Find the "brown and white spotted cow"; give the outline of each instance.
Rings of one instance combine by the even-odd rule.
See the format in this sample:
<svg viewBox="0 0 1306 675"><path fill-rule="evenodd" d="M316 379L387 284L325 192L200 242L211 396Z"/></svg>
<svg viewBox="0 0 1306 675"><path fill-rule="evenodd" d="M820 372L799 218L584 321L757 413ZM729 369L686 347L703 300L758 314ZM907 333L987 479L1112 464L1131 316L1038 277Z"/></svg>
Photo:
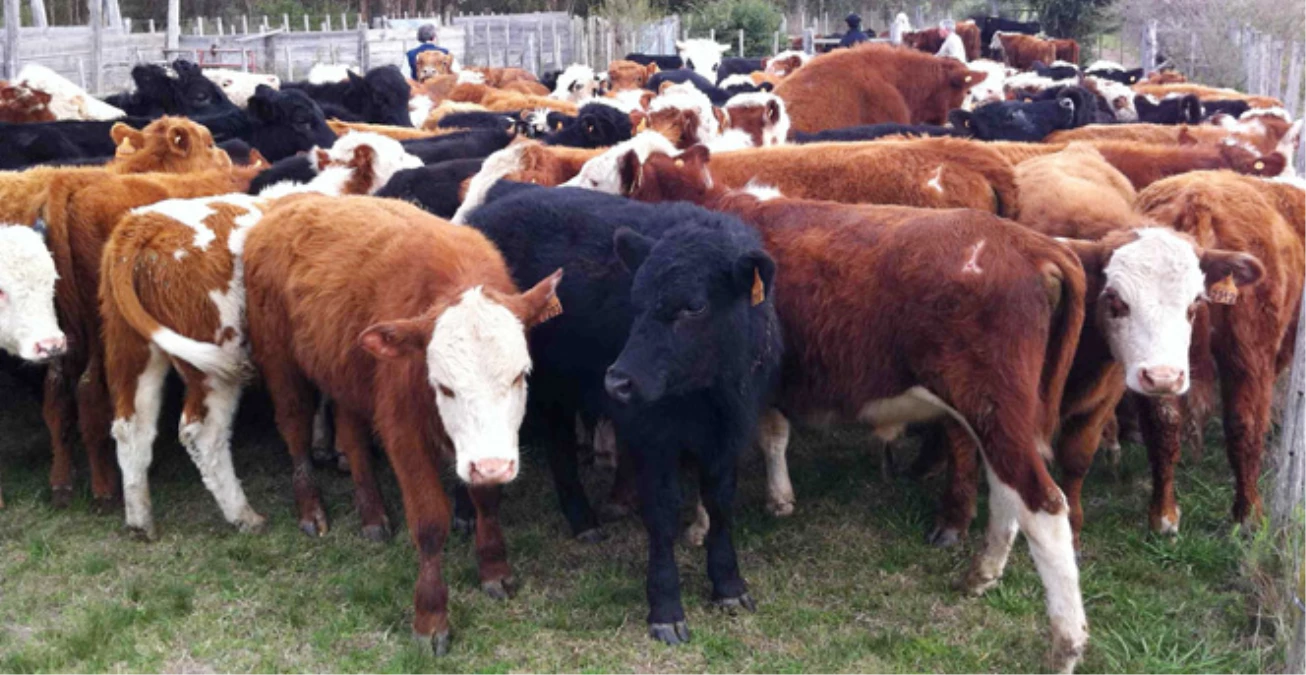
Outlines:
<svg viewBox="0 0 1306 675"><path fill-rule="evenodd" d="M634 152L621 160L622 192L644 201L688 201L736 215L758 229L777 266L775 298L787 345L777 407L788 418L819 424L843 421L866 423L882 438L896 437L907 424L942 418L954 420L958 437L979 443L987 471L992 509L987 541L966 578L967 589L980 594L999 581L1016 535L1024 532L1045 589L1052 636L1048 664L1055 670L1072 670L1088 640L1065 498L1045 468L1044 455L1056 424L1060 398L1084 318L1084 275L1073 254L1053 241L991 214L965 209L943 210L841 204L780 197L772 191L730 191L711 181L705 148L694 148L674 158L655 153L642 163ZM986 326L1023 326L1018 333L992 332ZM902 321L876 321L886 315Z"/></svg>
<svg viewBox="0 0 1306 675"><path fill-rule="evenodd" d="M532 367L524 331L560 311L555 294L561 269L525 293L518 292L498 250L475 229L453 225L400 201L359 197L294 196L281 201L249 234L244 248L251 354L266 382L276 410L277 426L293 455L307 455L312 423L314 385L335 402L337 439L348 458L356 481L371 483L369 427L378 433L400 485L409 532L421 558L414 598L414 632L441 655L449 645L448 589L442 575L442 550L451 530L451 509L441 485L439 459L451 459L459 479L468 484L477 511L476 548L482 588L492 596L505 598L513 583L498 519L499 486L518 475L518 431L526 406L526 377Z"/></svg>
<svg viewBox="0 0 1306 675"><path fill-rule="evenodd" d="M175 367L187 387L179 436L226 519L243 530L259 529L264 519L250 507L233 470L229 446L232 426L248 365L246 356L242 249L245 238L270 204L280 197L298 192L370 194L381 187L398 170L420 166L420 160L406 153L398 141L372 134L351 133L338 140L331 150L314 150L319 175L305 186L273 185L257 197L238 193L188 199L169 199L135 209L120 221L106 244L100 289L106 376L114 410L112 431L122 472L127 528L151 540L156 536L147 481L166 374ZM296 495L311 488L311 476L300 477L301 465L296 462Z"/></svg>

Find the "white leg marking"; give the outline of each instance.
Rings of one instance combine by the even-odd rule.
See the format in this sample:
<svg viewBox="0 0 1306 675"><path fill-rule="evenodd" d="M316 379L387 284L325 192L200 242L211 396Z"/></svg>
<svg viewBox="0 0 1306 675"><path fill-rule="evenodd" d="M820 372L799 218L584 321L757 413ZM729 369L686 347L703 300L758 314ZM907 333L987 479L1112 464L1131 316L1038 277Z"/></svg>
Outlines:
<svg viewBox="0 0 1306 675"><path fill-rule="evenodd" d="M151 345L149 359L145 368L138 376L134 398L134 413L130 418L113 420L112 431L117 447L117 456L122 475L126 526L141 530L151 539L155 534L148 483L148 471L152 461L152 446L157 434L157 424L162 398L162 390L169 367L169 362L162 351Z"/></svg>
<svg viewBox="0 0 1306 675"><path fill-rule="evenodd" d="M972 563L966 582L967 589L974 594L981 594L996 584L1002 575L1017 532L1019 511L1023 508L1018 494L997 479L992 472L987 471L990 490L990 518L983 547Z"/></svg>
<svg viewBox="0 0 1306 675"><path fill-rule="evenodd" d="M235 476L230 449L232 426L241 394L240 384L209 377L203 383L210 388L203 399L206 411L203 419L191 420L183 413L179 437L201 474L204 484L214 497L227 521L245 530L259 529L265 520L250 507L239 481Z"/></svg>
<svg viewBox="0 0 1306 675"><path fill-rule="evenodd" d="M777 409L767 409L759 421L758 445L764 457L767 472L768 510L775 516L779 517L791 515L794 511L795 499L787 465L786 452L790 434L790 423Z"/></svg>
<svg viewBox="0 0 1306 675"><path fill-rule="evenodd" d="M979 256L987 240L979 240L971 249L971 253L967 261L962 268L962 273L982 274L982 270L978 263Z"/></svg>

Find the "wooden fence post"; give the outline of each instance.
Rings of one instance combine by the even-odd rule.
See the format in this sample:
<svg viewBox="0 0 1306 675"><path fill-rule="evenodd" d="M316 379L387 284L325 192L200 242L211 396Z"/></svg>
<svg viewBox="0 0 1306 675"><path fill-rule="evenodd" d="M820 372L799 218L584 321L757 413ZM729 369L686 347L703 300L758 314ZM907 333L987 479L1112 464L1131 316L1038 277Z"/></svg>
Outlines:
<svg viewBox="0 0 1306 675"><path fill-rule="evenodd" d="M19 63L21 8L18 0L4 0L4 16L6 36L5 61L5 78L11 80L17 77L19 67Z"/></svg>
<svg viewBox="0 0 1306 675"><path fill-rule="evenodd" d="M92 94L99 94L103 88L103 32L104 24L102 12L103 8L101 3L97 1L90 2L91 48L90 56L91 60L90 66L93 83Z"/></svg>
<svg viewBox="0 0 1306 675"><path fill-rule="evenodd" d="M357 21L358 43L358 63L365 74L370 68L370 57L368 39L368 28L366 22L363 21L360 13Z"/></svg>
<svg viewBox="0 0 1306 675"><path fill-rule="evenodd" d="M223 19L220 15L215 18L216 32L218 36L224 35L224 24Z"/></svg>
<svg viewBox="0 0 1306 675"><path fill-rule="evenodd" d="M241 33L245 35L249 34L248 14L241 14Z"/></svg>
<svg viewBox="0 0 1306 675"><path fill-rule="evenodd" d="M505 68L510 67L511 30L511 17L505 15L504 22L504 36L503 67Z"/></svg>
<svg viewBox="0 0 1306 675"><path fill-rule="evenodd" d="M29 0L29 6L31 14L32 24L35 27L47 27L48 23L47 14L45 8L44 0Z"/></svg>
<svg viewBox="0 0 1306 675"><path fill-rule="evenodd" d="M773 34L772 56L779 54L780 50L780 32L776 30Z"/></svg>
<svg viewBox="0 0 1306 675"><path fill-rule="evenodd" d="M1290 55L1288 81L1285 99L1285 104L1290 114L1294 119L1303 111L1301 107L1301 95L1302 61L1303 57L1301 41L1294 40L1291 44L1291 48L1288 50Z"/></svg>
<svg viewBox="0 0 1306 675"><path fill-rule="evenodd" d="M813 29L804 27L803 32L803 51L809 55L813 53L814 45L814 41Z"/></svg>
<svg viewBox="0 0 1306 675"><path fill-rule="evenodd" d="M195 26L195 35L202 36L204 35L204 20L202 16L197 16Z"/></svg>
<svg viewBox="0 0 1306 675"><path fill-rule="evenodd" d="M167 15L165 43L165 48L171 50L178 49L179 45L180 29L180 0L169 0L168 4Z"/></svg>
<svg viewBox="0 0 1306 675"><path fill-rule="evenodd" d="M742 29L738 29L738 56L742 58L746 56L745 51L745 31Z"/></svg>
<svg viewBox="0 0 1306 675"><path fill-rule="evenodd" d="M304 32L310 32L310 27L309 18L307 14L304 14L302 18L303 18L303 24Z"/></svg>
<svg viewBox="0 0 1306 675"><path fill-rule="evenodd" d="M1296 672L1302 669L1304 660L1303 643L1306 639L1306 619L1302 612L1303 588L1302 550L1298 550L1301 524L1295 520L1302 510L1304 484L1306 480L1306 403L1306 313L1301 313L1297 327L1297 341L1289 377L1289 383L1279 444L1273 449L1272 470L1266 473L1273 476L1274 486L1270 502L1270 520L1274 535L1281 545L1287 548L1283 553L1288 565L1288 607L1293 625L1290 630L1286 672Z"/></svg>
<svg viewBox="0 0 1306 675"><path fill-rule="evenodd" d="M553 63L552 67L555 69L560 69L563 67L561 45L558 32L558 21L556 17L551 22L552 47Z"/></svg>
<svg viewBox="0 0 1306 675"><path fill-rule="evenodd" d="M153 34L156 32L155 21L152 17L147 20L147 31L149 34Z"/></svg>

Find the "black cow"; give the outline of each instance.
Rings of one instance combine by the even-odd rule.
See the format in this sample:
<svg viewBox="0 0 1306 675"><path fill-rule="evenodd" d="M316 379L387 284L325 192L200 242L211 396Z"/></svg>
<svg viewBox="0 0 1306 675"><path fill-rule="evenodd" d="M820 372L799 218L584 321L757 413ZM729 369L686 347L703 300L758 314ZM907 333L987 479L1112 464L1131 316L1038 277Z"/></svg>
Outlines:
<svg viewBox="0 0 1306 675"><path fill-rule="evenodd" d="M760 92L770 92L774 90L774 86L771 82L765 81L759 83L735 81L727 86L720 88L732 97L741 94Z"/></svg>
<svg viewBox="0 0 1306 675"><path fill-rule="evenodd" d="M661 71L682 69L685 64L679 55L654 55L638 53L630 53L623 57L627 60L646 66L650 63L655 63Z"/></svg>
<svg viewBox="0 0 1306 675"><path fill-rule="evenodd" d="M763 58L726 57L721 59L717 72L717 84L732 75L746 75L756 72L765 70L767 59Z"/></svg>
<svg viewBox="0 0 1306 675"><path fill-rule="evenodd" d="M1132 86L1142 80L1145 74L1144 68L1126 69L1110 67L1100 67L1092 70L1085 71L1085 75L1089 75L1103 79L1109 80Z"/></svg>
<svg viewBox="0 0 1306 675"><path fill-rule="evenodd" d="M152 117L127 117L109 121L63 121L17 124L0 123L0 170L16 170L39 164L98 164L115 155L116 147L110 135L111 128L120 121L138 129L150 124Z"/></svg>
<svg viewBox="0 0 1306 675"><path fill-rule="evenodd" d="M1225 114L1237 119L1252 108L1247 101L1238 99L1225 99L1223 100L1209 100L1201 102L1203 118L1203 122L1217 114Z"/></svg>
<svg viewBox="0 0 1306 675"><path fill-rule="evenodd" d="M309 96L302 91L273 89L261 84L250 98L244 116L249 127L238 136L243 138L269 161L273 162L316 147L331 147L337 137L327 124L323 113Z"/></svg>
<svg viewBox="0 0 1306 675"><path fill-rule="evenodd" d="M1077 65L1058 62L1061 65L1048 65L1044 64L1040 61L1035 61L1032 65L1032 69L1037 75L1054 80L1064 80L1077 78L1080 72Z"/></svg>
<svg viewBox="0 0 1306 675"><path fill-rule="evenodd" d="M1074 98L1062 95L1054 100L1026 102L1008 101L992 103L980 107L971 112L957 109L949 112L948 119L955 128L969 130L977 139L1031 142L1039 142L1053 131L1074 128L1081 118Z"/></svg>
<svg viewBox="0 0 1306 675"><path fill-rule="evenodd" d="M349 71L347 81L319 84L300 82L282 84L282 90L294 89L305 92L326 110L331 109L337 117L344 116L353 117L352 121L408 127L412 126L408 105L410 97L410 88L405 77L394 65L370 69L363 77Z"/></svg>
<svg viewBox="0 0 1306 675"><path fill-rule="evenodd" d="M456 129L510 129L523 134L526 128L519 112L512 113L508 112L467 111L450 113L443 116L437 123L437 128Z"/></svg>
<svg viewBox="0 0 1306 675"><path fill-rule="evenodd" d="M597 148L608 147L632 138L633 129L629 115L609 105L602 103L588 103L580 108L577 116L562 123L561 128L542 137L542 143L549 145L558 145L582 148Z"/></svg>
<svg viewBox="0 0 1306 675"><path fill-rule="evenodd" d="M575 417L578 411L610 417L634 467L649 543L648 590L650 636L672 645L689 640L674 555L680 505L678 470L682 453L693 453L700 468L699 491L712 522L705 544L714 602L728 608L755 607L738 568L731 536L736 456L753 438L757 418L777 381L783 345L770 291L775 267L756 232L732 216L681 203L649 205L573 188L550 188L499 182L469 219L500 248L519 286L544 277L544 265L568 270L557 291L564 313L530 332L533 367L528 412L551 431L550 455L564 512L577 535L595 530L597 524L582 491L576 464Z"/></svg>
<svg viewBox="0 0 1306 675"><path fill-rule="evenodd" d="M968 137L972 135L968 129L931 125L918 125L891 123L881 123L824 130L810 133L804 132L794 132L792 136L795 143L850 142L872 140L891 135L922 136L920 137L947 136Z"/></svg>
<svg viewBox="0 0 1306 675"><path fill-rule="evenodd" d="M515 132L499 129L475 129L434 137L401 141L405 151L417 157L425 164L434 164L456 159L483 158L507 146L515 136Z"/></svg>
<svg viewBox="0 0 1306 675"><path fill-rule="evenodd" d="M257 195L270 186L284 182L303 184L311 182L318 174L315 163L311 160L307 154L298 154L277 160L268 168L259 173L251 182L247 194Z"/></svg>
<svg viewBox="0 0 1306 675"><path fill-rule="evenodd" d="M456 159L418 168L401 170L395 174L374 196L395 198L410 202L435 215L447 219L451 218L461 204L460 189L463 182L478 172L484 161L483 157L464 159Z"/></svg>
<svg viewBox="0 0 1306 675"><path fill-rule="evenodd" d="M1038 101L1051 101L1063 98L1069 98L1075 104L1075 127L1083 126L1089 124L1108 124L1118 122L1108 102L1088 89L1077 86L1058 86L1027 94L1021 95L1016 100L1027 102Z"/></svg>
<svg viewBox="0 0 1306 675"><path fill-rule="evenodd" d="M974 16L970 19L975 22L981 32L981 48L983 55L987 58L993 58L993 51L990 47L994 34L1000 31L1038 35L1041 31L1041 24L1037 22L1020 22L999 17L979 16Z"/></svg>
<svg viewBox="0 0 1306 675"><path fill-rule="evenodd" d="M704 77L691 70L683 69L679 70L661 71L651 76L645 85L645 89L658 93L663 83L679 84L688 82L708 96L714 106L721 107L729 100L731 94L717 87Z"/></svg>
<svg viewBox="0 0 1306 675"><path fill-rule="evenodd" d="M1169 125L1199 123L1203 117L1203 107L1196 95L1188 94L1182 96L1168 97L1156 102L1151 97L1144 95L1135 95L1135 105L1140 123L1164 124Z"/></svg>
<svg viewBox="0 0 1306 675"><path fill-rule="evenodd" d="M218 86L206 77L198 66L185 60L177 60L172 64L176 77L170 76L164 67L156 64L143 64L135 66L131 74L136 88L132 91L106 97L106 102L122 110L129 116L156 118L165 115L178 115L192 117L220 114L238 109Z"/></svg>

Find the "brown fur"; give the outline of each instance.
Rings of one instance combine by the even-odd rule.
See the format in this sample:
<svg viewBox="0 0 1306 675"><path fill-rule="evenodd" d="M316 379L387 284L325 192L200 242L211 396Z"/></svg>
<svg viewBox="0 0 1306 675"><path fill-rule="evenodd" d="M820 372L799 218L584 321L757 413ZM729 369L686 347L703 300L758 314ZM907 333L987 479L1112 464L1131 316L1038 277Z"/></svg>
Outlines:
<svg viewBox="0 0 1306 675"><path fill-rule="evenodd" d="M1143 84L1154 85L1183 84L1188 82L1187 78L1182 74L1177 71L1170 70L1164 71L1154 71L1148 74L1147 78L1143 82Z"/></svg>
<svg viewBox="0 0 1306 675"><path fill-rule="evenodd" d="M454 130L439 130L417 129L407 127L342 121L337 119L330 119L327 123L333 132L340 136L352 131L371 132L397 140L404 140L428 138L442 135Z"/></svg>
<svg viewBox="0 0 1306 675"><path fill-rule="evenodd" d="M475 229L451 225L403 202L362 197L331 198L304 196L280 201L250 234L244 247L251 355L262 371L276 408L278 428L294 456L307 455L311 425L314 386L334 401L355 480L371 481L367 428L375 428L400 484L409 531L421 560L416 584L414 632L428 639L449 630L448 589L442 578L442 549L450 534L451 511L440 481L439 457L451 455L451 444L442 427L426 369L425 344L409 353L383 359L360 347L365 331L384 322L398 322L429 338L432 325L446 307L470 287L481 286L531 326L544 306L537 294L518 294L500 253ZM476 548L482 584L503 583L511 576L497 514L498 488L474 488L470 490L478 512Z"/></svg>
<svg viewBox="0 0 1306 675"><path fill-rule="evenodd" d="M46 92L35 90L23 85L6 85L0 88L0 122L7 123L24 123L54 121L55 117L48 107L52 97Z"/></svg>
<svg viewBox="0 0 1306 675"><path fill-rule="evenodd" d="M609 88L612 92L638 89L642 88L648 81L650 77L660 71L656 63L650 63L646 66L628 60L613 60L608 67L608 74Z"/></svg>
<svg viewBox="0 0 1306 675"><path fill-rule="evenodd" d="M1052 41L1029 35L1004 33L998 36L1002 46L1003 62L1009 66L1022 70L1031 70L1036 60L1048 66L1057 58L1057 47Z"/></svg>
<svg viewBox="0 0 1306 675"><path fill-rule="evenodd" d="M1253 130L1234 131L1211 125L1199 125L1195 126L1143 124L1093 125L1054 132L1044 139L1045 143L1063 143L1080 140L1098 141L1103 140L1133 141L1161 145L1176 145L1186 141L1214 145L1230 139L1256 148L1263 154L1273 153L1291 125L1276 117L1265 117L1263 125L1264 133L1257 133Z"/></svg>
<svg viewBox="0 0 1306 675"><path fill-rule="evenodd" d="M712 158L712 174L726 186L739 189L752 180L775 187L788 197L868 204L891 204L935 208L971 208L1013 217L1020 209L1012 164L981 144L948 137L897 141L787 145L720 153ZM929 185L936 177L942 191Z"/></svg>
<svg viewBox="0 0 1306 675"><path fill-rule="evenodd" d="M1210 305L1199 312L1198 323L1208 322L1209 330L1195 330L1193 348L1193 389L1187 398L1199 419L1210 410L1202 403L1203 394L1213 397L1214 382L1199 382L1199 375L1213 376L1218 372L1226 443L1235 481L1234 520L1243 522L1260 517L1262 503L1257 489L1275 379L1290 363L1306 267L1304 243L1295 226L1279 214L1277 193L1260 181L1223 171L1193 173L1162 180L1139 193L1136 208L1142 213L1191 236L1203 247L1228 249L1255 255L1264 266L1265 274L1260 283L1240 293L1235 305ZM1177 513L1173 493L1173 467L1178 455L1178 416L1161 414L1144 406L1143 425L1153 461L1154 487L1151 516L1154 527L1160 517Z"/></svg>
<svg viewBox="0 0 1306 675"><path fill-rule="evenodd" d="M438 50L427 50L416 55L416 74L419 82L424 82L433 77L453 74L452 68L454 63L454 57Z"/></svg>
<svg viewBox="0 0 1306 675"><path fill-rule="evenodd" d="M1217 88L1191 83L1180 83L1158 84L1144 82L1135 84L1132 88L1136 93L1151 95L1157 98L1164 98L1171 93L1186 94L1195 94L1201 100L1215 100L1232 99L1245 100L1254 108L1261 108L1284 107L1280 100L1269 97L1245 94L1231 89Z"/></svg>
<svg viewBox="0 0 1306 675"><path fill-rule="evenodd" d="M523 82L538 84L538 79L525 69L509 67L505 68L481 67L470 67L466 69L481 74L485 79L484 85L494 88L504 88L510 84ZM540 86L544 93L538 95L545 95L549 93L547 89Z"/></svg>
<svg viewBox="0 0 1306 675"><path fill-rule="evenodd" d="M775 89L775 94L784 100L794 130L808 132L865 124L892 122L907 124L944 124L948 110L960 107L966 91L985 77L984 73L969 70L957 61L885 45L866 44L849 49L841 49L815 58L782 81Z"/></svg>
<svg viewBox="0 0 1306 675"><path fill-rule="evenodd" d="M1065 150L1019 163L1015 169L1016 182L1020 192L1021 212L1018 221L1049 236L1097 240L1112 231L1131 226L1140 221L1131 208L1137 193L1128 178L1104 159L1096 149L1085 143L1075 143L1068 146Z"/></svg>
<svg viewBox="0 0 1306 675"><path fill-rule="evenodd" d="M955 28L956 33L961 37L965 50L967 61L972 61L981 58L982 54L981 35L981 31L974 21L961 21L956 23Z"/></svg>
<svg viewBox="0 0 1306 675"><path fill-rule="evenodd" d="M1053 44L1055 52L1055 58L1076 65L1080 64L1080 48L1078 42L1072 39L1054 39L1048 40ZM1045 65L1051 65L1051 62L1046 62Z"/></svg>
<svg viewBox="0 0 1306 675"><path fill-rule="evenodd" d="M531 109L544 108L574 116L578 113L578 106L572 102L496 89L484 85L463 83L454 87L449 96L451 101L479 104L494 112L512 112Z"/></svg>

